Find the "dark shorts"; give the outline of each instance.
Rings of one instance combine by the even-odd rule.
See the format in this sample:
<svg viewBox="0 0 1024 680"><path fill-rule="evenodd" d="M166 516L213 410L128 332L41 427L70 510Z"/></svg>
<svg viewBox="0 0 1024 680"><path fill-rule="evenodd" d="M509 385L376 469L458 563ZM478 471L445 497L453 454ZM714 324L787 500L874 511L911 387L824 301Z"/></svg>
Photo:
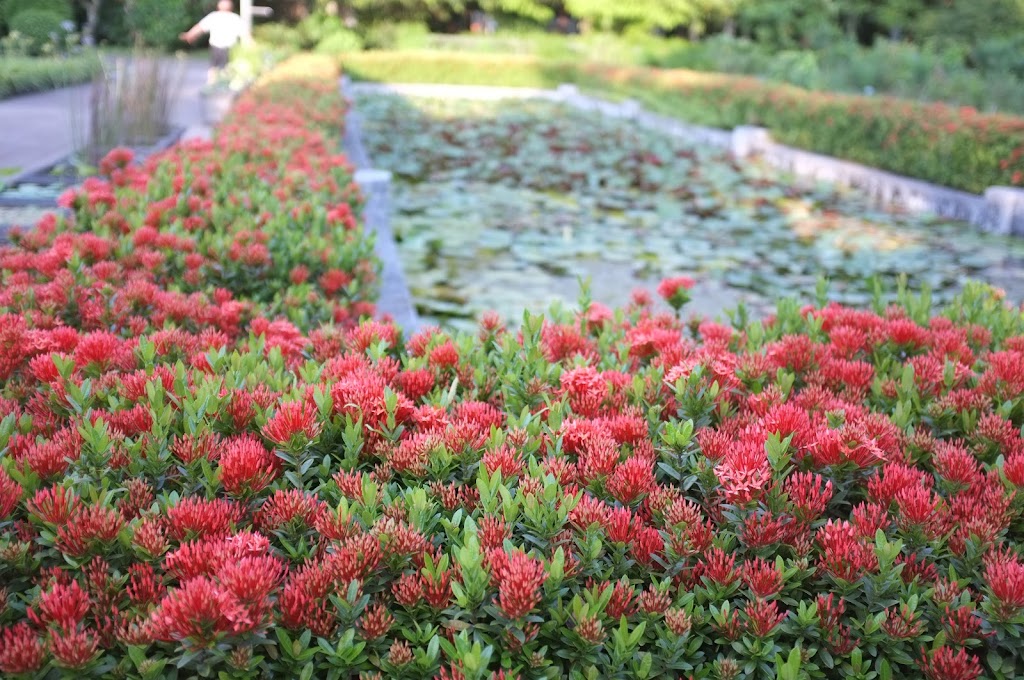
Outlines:
<svg viewBox="0 0 1024 680"><path fill-rule="evenodd" d="M210 48L210 67L218 69L222 69L227 66L229 57L229 48L211 47Z"/></svg>

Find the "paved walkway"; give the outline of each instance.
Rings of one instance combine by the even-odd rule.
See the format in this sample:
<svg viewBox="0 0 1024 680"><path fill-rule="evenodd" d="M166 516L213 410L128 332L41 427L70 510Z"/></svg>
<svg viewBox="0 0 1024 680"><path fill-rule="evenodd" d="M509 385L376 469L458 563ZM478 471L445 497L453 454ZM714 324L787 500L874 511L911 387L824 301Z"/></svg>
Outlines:
<svg viewBox="0 0 1024 680"><path fill-rule="evenodd" d="M0 170L19 172L57 161L71 152L85 137L89 123L89 94L91 85L81 85L47 92L18 96L0 101ZM205 83L207 67L204 60L189 58L183 64L181 85L172 112L172 123L187 128L201 123L199 91Z"/></svg>

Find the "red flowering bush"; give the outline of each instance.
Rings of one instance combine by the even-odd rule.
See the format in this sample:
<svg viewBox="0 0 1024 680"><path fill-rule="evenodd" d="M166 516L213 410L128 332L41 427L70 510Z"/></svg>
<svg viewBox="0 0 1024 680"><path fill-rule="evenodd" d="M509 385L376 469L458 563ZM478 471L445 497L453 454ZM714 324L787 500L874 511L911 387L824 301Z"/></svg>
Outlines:
<svg viewBox="0 0 1024 680"><path fill-rule="evenodd" d="M355 222L361 199L346 158L337 152L344 104L332 82L334 67L321 61L312 76L294 76L310 69L307 61L244 94L211 142L186 142L133 167L130 152L116 149L101 165L105 176L87 180L80 189L70 190L60 201L74 212L67 220L48 217L29 233L12 235L13 247L0 248L0 307L17 317L8 322L32 330L62 327L65 333L103 331L76 346L76 363L111 362L118 338L172 329L190 330L204 339L187 349L189 354L219 347L252 329L289 353L288 336L294 324L308 328L327 321L350 325L373 311L375 269L371 243ZM28 360L29 351L15 347L0 360L0 378L8 372L7 361ZM268 320L284 316L290 323Z"/></svg>
<svg viewBox="0 0 1024 680"><path fill-rule="evenodd" d="M556 677L1012 678L1023 672L1024 568L1020 490L1024 483L1024 318L986 289L971 286L955 305L933 317L926 299L871 311L780 303L776 317L741 329L658 314L645 296L618 315L588 311L527 318L515 333L488 315L476 336L452 336L430 328L405 339L394 325L336 312L344 302L324 289L289 322L287 292L341 268L330 254L296 239L278 213L254 227L256 199L307 217L289 217L339 254L364 243L347 223L327 229L335 189L354 199L346 184L313 186L343 164L322 159L304 130L331 125L327 89L311 85L306 129L273 103L286 92L304 109L304 85L265 84L217 137L222 151L254 127L289 126L287 159L255 138L227 156L275 186L269 193L224 169L246 189L213 183L196 232L179 220L206 168L218 168L220 154L182 148L141 168L118 166L130 182L95 184L74 197L75 221L43 224L3 251L4 297L0 312L0 672L6 676L539 678ZM218 258L191 283L175 280L174 258L184 252L229 254L241 231L271 255L258 288ZM147 227L148 206L113 232L105 211L174 184L175 208ZM135 243L146 229L197 244L194 251ZM135 280L150 284L146 307L126 289ZM177 317L155 299L179 299ZM663 287L671 295L687 288L678 280ZM103 261L114 274L96 279Z"/></svg>
<svg viewBox="0 0 1024 680"><path fill-rule="evenodd" d="M182 361L209 331L166 330L128 339L60 326L38 329L11 312L4 316L5 337L25 337L30 359L9 366L3 394L0 554L4 591L0 669L5 673L87 672L156 677L174 665L198 675L333 673L432 677L546 677L578 672L598 676L772 677L778 671L816 677L1014 677L1023 666L1017 641L1024 618L1024 562L1019 552L1024 412L1024 320L983 289L970 288L964 301L933 318L915 301L873 312L782 305L776 318L741 330L708 323L692 326L637 303L621 322L589 315L530 320L515 335L488 318L476 340L427 329L403 341L397 328L378 322L294 332L269 355L267 337L228 342L188 364Z"/></svg>

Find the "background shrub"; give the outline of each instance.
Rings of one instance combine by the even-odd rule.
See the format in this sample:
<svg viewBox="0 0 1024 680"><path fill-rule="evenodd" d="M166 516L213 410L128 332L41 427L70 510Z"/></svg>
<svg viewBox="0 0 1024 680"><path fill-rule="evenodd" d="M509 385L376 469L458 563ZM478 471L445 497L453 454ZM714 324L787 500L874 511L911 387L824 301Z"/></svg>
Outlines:
<svg viewBox="0 0 1024 680"><path fill-rule="evenodd" d="M20 33L31 41L31 52L36 54L41 53L45 45L59 42L61 37L65 33L62 23L68 19L52 11L43 9L28 9L14 15L10 22L11 31Z"/></svg>
<svg viewBox="0 0 1024 680"><path fill-rule="evenodd" d="M296 27L301 42L300 47L304 49L312 49L330 35L342 32L347 30L341 19L336 16L313 14L301 21Z"/></svg>
<svg viewBox="0 0 1024 680"><path fill-rule="evenodd" d="M65 56L58 59L35 57L4 57L0 63L0 98L64 86L89 80L99 70L99 61L93 53Z"/></svg>
<svg viewBox="0 0 1024 680"><path fill-rule="evenodd" d="M258 42L271 47L289 48L297 51L302 48L303 39L296 28L280 23L268 23L253 27L253 38Z"/></svg>
<svg viewBox="0 0 1024 680"><path fill-rule="evenodd" d="M124 8L126 23L134 38L146 45L156 47L169 47L178 44L178 35L183 31L188 29L191 22L184 0L134 0Z"/></svg>
<svg viewBox="0 0 1024 680"><path fill-rule="evenodd" d="M361 51L363 48L363 41L357 33L347 29L344 29L330 34L324 38L316 45L315 50L317 53L333 55Z"/></svg>
<svg viewBox="0 0 1024 680"><path fill-rule="evenodd" d="M393 23L372 24L365 27L361 27L364 44L367 49L422 49L427 47L432 35L425 23L417 22L397 22Z"/></svg>
<svg viewBox="0 0 1024 680"><path fill-rule="evenodd" d="M25 11L31 10L52 12L59 16L61 20L74 18L74 10L69 0L5 0L0 6L0 12L9 26L15 16Z"/></svg>

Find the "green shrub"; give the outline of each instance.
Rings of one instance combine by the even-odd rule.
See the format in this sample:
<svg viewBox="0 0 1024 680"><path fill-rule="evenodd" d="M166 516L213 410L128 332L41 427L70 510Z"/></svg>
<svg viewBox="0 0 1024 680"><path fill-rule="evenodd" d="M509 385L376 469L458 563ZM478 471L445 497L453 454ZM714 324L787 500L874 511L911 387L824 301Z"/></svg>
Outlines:
<svg viewBox="0 0 1024 680"><path fill-rule="evenodd" d="M29 10L54 12L62 20L74 18L74 10L69 0L6 0L0 6L5 22L9 25L15 16Z"/></svg>
<svg viewBox="0 0 1024 680"><path fill-rule="evenodd" d="M996 73L1011 73L1024 80L1024 35L1018 35L1013 37L999 37L981 41L976 45L971 54L971 59L976 66L985 71Z"/></svg>
<svg viewBox="0 0 1024 680"><path fill-rule="evenodd" d="M423 51L391 52L372 51L347 55L341 60L344 71L354 79L389 82L407 82L518 86L523 87L552 87L561 82L568 82L576 70L569 64L555 66L529 56L501 56L482 54L458 54Z"/></svg>
<svg viewBox="0 0 1024 680"><path fill-rule="evenodd" d="M37 57L0 57L0 98L26 93L51 89L89 80L99 68L99 61L93 53L70 56L58 59Z"/></svg>
<svg viewBox="0 0 1024 680"><path fill-rule="evenodd" d="M159 47L168 47L177 44L179 34L188 28L190 21L184 0L134 0L125 7L127 26L137 40L148 46Z"/></svg>
<svg viewBox="0 0 1024 680"><path fill-rule="evenodd" d="M256 41L272 48L283 48L295 50L301 49L303 41L302 37L297 29L288 25L274 22L264 24L254 27L253 36Z"/></svg>
<svg viewBox="0 0 1024 680"><path fill-rule="evenodd" d="M428 46L428 42L432 37L428 27L420 22L387 22L368 25L362 32L363 41L367 49L380 49L384 50L403 49L423 49Z"/></svg>
<svg viewBox="0 0 1024 680"><path fill-rule="evenodd" d="M322 14L313 14L299 22L296 28L301 41L300 45L301 49L312 49L330 35L347 30L339 17Z"/></svg>
<svg viewBox="0 0 1024 680"><path fill-rule="evenodd" d="M97 42L116 45L130 45L133 40L132 31L129 27L124 6L120 3L106 1L101 3L99 19L97 30Z"/></svg>
<svg viewBox="0 0 1024 680"><path fill-rule="evenodd" d="M327 36L320 41L315 48L315 52L328 55L342 54L361 51L363 48L363 42L358 34L350 30L343 29Z"/></svg>
<svg viewBox="0 0 1024 680"><path fill-rule="evenodd" d="M59 43L65 31L61 24L67 20L52 11L39 9L31 9L20 12L10 20L10 31L19 33L31 41L31 51L35 54L42 52L45 45Z"/></svg>

